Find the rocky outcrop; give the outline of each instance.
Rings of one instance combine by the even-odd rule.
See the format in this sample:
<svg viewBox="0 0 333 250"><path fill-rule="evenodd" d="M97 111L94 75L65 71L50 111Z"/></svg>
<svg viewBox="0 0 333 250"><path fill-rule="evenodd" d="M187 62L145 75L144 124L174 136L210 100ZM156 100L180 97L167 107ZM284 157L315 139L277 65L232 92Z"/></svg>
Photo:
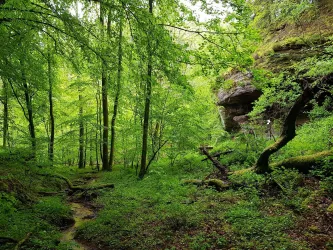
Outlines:
<svg viewBox="0 0 333 250"><path fill-rule="evenodd" d="M277 75L281 73L295 75L296 69L299 69L297 77L299 77L312 69L311 61L315 61L322 57L323 61L333 60L333 55L332 51L333 45L333 41L332 37L333 33L332 25L333 21L333 0L317 0L315 9L304 13L301 19L293 23L287 22L277 27L263 31L264 40L253 55L254 59L254 63L251 68L267 71ZM252 83L253 78L250 72L245 73L237 71L234 71L222 77L222 87L218 92L218 101L217 103L220 107L220 115L225 128L229 132L239 130L242 124L246 123L249 120L247 114L252 110L254 101L258 99L261 94L260 90L255 88ZM263 115L264 119L268 119L272 120L279 119L285 115L287 110L278 103L274 103L268 107ZM307 113L312 109L311 105L307 105L301 113L296 122L298 124L302 124L308 120ZM325 101L327 93L316 96L316 100L319 105ZM309 63L305 63L308 59Z"/></svg>
<svg viewBox="0 0 333 250"><path fill-rule="evenodd" d="M248 120L247 114L251 111L253 106L253 102L259 98L262 93L251 84L252 78L252 74L249 72L245 73L241 72L236 72L224 78L229 81L233 81L234 85L237 86L228 90L220 89L218 96L218 105L221 106L220 111L226 131L230 132L239 130L242 124Z"/></svg>

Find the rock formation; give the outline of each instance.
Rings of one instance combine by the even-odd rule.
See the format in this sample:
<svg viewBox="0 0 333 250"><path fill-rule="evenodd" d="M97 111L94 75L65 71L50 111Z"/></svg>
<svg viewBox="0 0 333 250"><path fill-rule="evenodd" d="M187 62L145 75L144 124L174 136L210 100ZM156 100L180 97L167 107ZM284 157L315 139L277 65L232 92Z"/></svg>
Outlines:
<svg viewBox="0 0 333 250"><path fill-rule="evenodd" d="M251 111L253 106L253 102L258 99L261 94L261 91L257 89L251 84L252 78L252 74L248 72L246 73L241 72L237 72L230 75L227 79L233 82L236 87L231 88L230 90L226 90L220 89L218 96L218 105L221 106L220 111L223 121L226 130L230 132L233 131L237 131L240 127L241 124L245 123L248 119L247 114Z"/></svg>

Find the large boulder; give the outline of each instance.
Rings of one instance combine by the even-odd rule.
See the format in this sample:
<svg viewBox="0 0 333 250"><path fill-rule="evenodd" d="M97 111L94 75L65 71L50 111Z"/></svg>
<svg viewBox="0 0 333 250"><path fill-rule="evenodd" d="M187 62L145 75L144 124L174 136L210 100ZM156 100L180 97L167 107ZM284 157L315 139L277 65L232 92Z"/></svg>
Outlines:
<svg viewBox="0 0 333 250"><path fill-rule="evenodd" d="M247 114L252 110L253 106L253 102L259 98L262 92L254 87L251 83L253 77L250 72L242 73L244 72L235 72L225 77L225 80L232 81L235 87L227 90L220 89L218 95L218 105L221 106L220 111L221 116L225 129L230 132L239 130L242 124L248 120Z"/></svg>

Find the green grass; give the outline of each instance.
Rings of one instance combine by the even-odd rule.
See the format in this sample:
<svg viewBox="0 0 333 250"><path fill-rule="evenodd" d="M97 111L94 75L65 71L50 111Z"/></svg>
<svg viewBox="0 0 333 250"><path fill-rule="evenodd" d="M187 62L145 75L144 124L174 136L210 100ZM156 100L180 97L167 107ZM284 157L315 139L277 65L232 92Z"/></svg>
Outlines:
<svg viewBox="0 0 333 250"><path fill-rule="evenodd" d="M196 153L190 153L179 159L172 168L168 161L162 159L150 167L150 171L143 180L138 180L134 169L116 166L112 172L101 172L93 175L99 177L93 185L115 183L115 189L104 189L96 191L99 197L93 202L101 208L97 214L97 218L84 223L77 229L77 237L103 249L193 249L197 250L220 249L252 249L305 250L313 248L317 232L324 230L326 226L317 222L317 215L326 214L332 198L331 158L324 161L321 169L311 173L321 178L320 182L312 177L305 176L293 170L278 169L268 175L259 175L251 172L230 176L231 188L222 192L218 192L211 188L182 184L185 179L203 179L212 173L213 168L209 162L202 162L203 157ZM59 243L61 225L71 217L71 212L65 201L65 195L41 198L37 191L57 191L65 189L66 185L62 180L43 177L34 174L41 169L32 168L27 172L23 162L18 162L8 159L0 170L4 174L0 181L0 226L0 235L14 238L18 240L23 239L28 232L33 233L25 245L25 249L50 249L69 250L74 247L69 244ZM252 138L243 137L240 133L234 140L225 140L217 150L235 149L233 153L223 156L222 163L231 167L233 171L251 166L262 148L271 142L258 136L257 142ZM302 146L310 150L319 151L326 146L328 125L332 119L328 117L304 126L298 130L299 136L275 157L284 158L296 153ZM60 166L41 170L51 173L62 174L73 181L91 176L88 169L83 171ZM311 146L311 130L316 129L318 144ZM16 189L9 188L14 182Z"/></svg>
<svg viewBox="0 0 333 250"><path fill-rule="evenodd" d="M264 177L253 174L239 177L238 183L248 187L239 188L220 192L210 189L193 186L185 186L181 185L183 179L203 178L211 172L211 166L202 165L190 170L185 168L178 167L170 168L166 165L154 165L149 175L141 181L137 180L132 171L117 167L114 172L101 175L100 183L115 183L115 189L111 191L104 191L96 202L104 206L99 213L96 220L85 223L78 230L78 237L95 243L111 249L245 249L308 249L296 246L300 242L296 242L287 235L286 230L293 227L294 217L292 209L281 202L279 212L270 215L264 208L268 198L260 198L260 187L264 182ZM269 205L273 206L270 201Z"/></svg>

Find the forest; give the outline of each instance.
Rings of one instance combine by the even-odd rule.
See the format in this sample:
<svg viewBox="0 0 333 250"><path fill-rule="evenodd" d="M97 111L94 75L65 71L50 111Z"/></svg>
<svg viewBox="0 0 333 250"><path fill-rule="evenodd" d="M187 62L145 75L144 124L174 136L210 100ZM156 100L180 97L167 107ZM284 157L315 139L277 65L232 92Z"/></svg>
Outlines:
<svg viewBox="0 0 333 250"><path fill-rule="evenodd" d="M45 250L95 250L176 249L205 250L229 249L236 250L333 250L333 0L14 0L0 0L0 124L0 250L40 249Z"/></svg>

